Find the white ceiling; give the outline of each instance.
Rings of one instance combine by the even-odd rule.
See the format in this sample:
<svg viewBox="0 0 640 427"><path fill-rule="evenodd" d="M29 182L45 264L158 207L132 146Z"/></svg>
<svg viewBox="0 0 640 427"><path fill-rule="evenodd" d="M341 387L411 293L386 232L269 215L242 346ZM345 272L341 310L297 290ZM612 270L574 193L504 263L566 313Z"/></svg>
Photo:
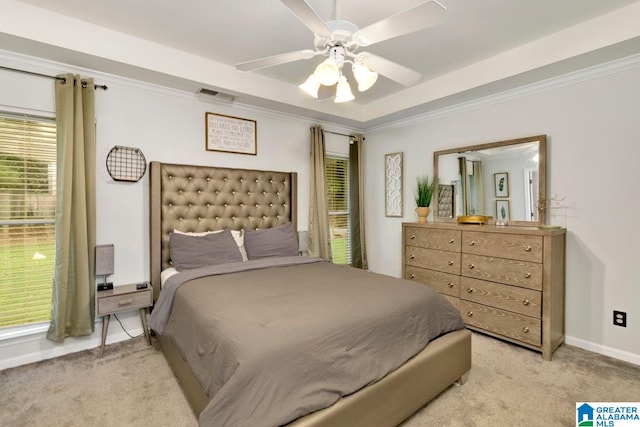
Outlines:
<svg viewBox="0 0 640 427"><path fill-rule="evenodd" d="M350 106L337 106L331 99L313 100L296 88L323 58L317 57L249 73L237 72L232 66L240 62L313 47L313 34L279 0L90 0L2 0L14 8L15 17L0 18L0 49L12 50L131 77L145 79L189 90L204 86L233 93L239 102L274 108L364 128L476 96L484 95L594 64L640 52L640 23L640 2L631 0L439 0L447 9L447 17L441 25L370 46L364 49L421 72L423 78L412 88L406 88L382 76L368 92L358 93L352 85L356 99ZM340 18L354 23L360 28L423 2L419 0L338 0ZM326 21L335 18L334 0L307 0L311 7ZM57 33L26 22L20 25L20 16L32 15L35 10L56 29ZM148 60L137 48L151 41ZM180 69L181 61L184 68L204 64L201 77L194 69ZM71 41L60 34L66 29L80 40ZM180 52L190 54L187 62L180 59ZM113 37L112 46L106 44L109 37Z"/></svg>

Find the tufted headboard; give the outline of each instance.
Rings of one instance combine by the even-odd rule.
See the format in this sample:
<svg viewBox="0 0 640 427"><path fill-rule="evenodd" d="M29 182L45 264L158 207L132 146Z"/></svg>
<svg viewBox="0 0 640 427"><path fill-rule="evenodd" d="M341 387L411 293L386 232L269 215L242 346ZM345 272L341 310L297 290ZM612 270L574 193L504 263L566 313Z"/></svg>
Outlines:
<svg viewBox="0 0 640 427"><path fill-rule="evenodd" d="M169 234L175 229L187 232L213 231L227 228L232 230L249 229L262 229L284 224L291 221L296 229L297 176L295 172L278 172L150 162L150 278L154 291L154 301L157 300L160 289L160 272L171 265L169 247Z"/></svg>

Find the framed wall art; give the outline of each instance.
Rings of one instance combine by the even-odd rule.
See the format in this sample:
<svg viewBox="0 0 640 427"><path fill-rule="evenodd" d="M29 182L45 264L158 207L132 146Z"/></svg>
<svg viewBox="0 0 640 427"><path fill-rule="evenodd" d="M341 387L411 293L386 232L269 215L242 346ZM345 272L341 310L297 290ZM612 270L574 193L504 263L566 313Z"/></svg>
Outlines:
<svg viewBox="0 0 640 427"><path fill-rule="evenodd" d="M208 112L205 113L206 131L206 150L253 155L257 155L257 122L252 120Z"/></svg>
<svg viewBox="0 0 640 427"><path fill-rule="evenodd" d="M400 153L385 154L385 216L390 217L403 217L403 152L398 152Z"/></svg>
<svg viewBox="0 0 640 427"><path fill-rule="evenodd" d="M501 198L505 197L509 197L509 185L508 172L502 172L500 173L495 173L494 175L495 197Z"/></svg>
<svg viewBox="0 0 640 427"><path fill-rule="evenodd" d="M506 221L510 219L510 207L509 200L496 200L496 217L497 221Z"/></svg>

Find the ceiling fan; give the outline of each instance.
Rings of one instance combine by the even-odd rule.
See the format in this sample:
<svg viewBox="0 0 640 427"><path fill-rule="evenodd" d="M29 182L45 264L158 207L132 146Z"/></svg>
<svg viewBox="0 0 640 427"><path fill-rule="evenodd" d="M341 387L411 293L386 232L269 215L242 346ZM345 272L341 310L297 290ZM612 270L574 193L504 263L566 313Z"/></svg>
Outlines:
<svg viewBox="0 0 640 427"><path fill-rule="evenodd" d="M355 24L340 19L338 0L335 1L336 20L324 22L305 0L279 0L314 33L314 48L285 53L240 63L236 65L236 69L242 71L252 71L318 56L327 57L300 87L304 91L317 99L320 86L331 86L337 83L335 102L350 101L354 98L346 78L342 73L344 63L351 63L354 77L358 83L358 88L361 92L370 88L377 81L378 73L405 86L411 86L420 80L421 74L416 71L402 65L368 52L358 52L359 48L411 33L441 23L445 17L446 8L436 0L427 1L360 29Z"/></svg>

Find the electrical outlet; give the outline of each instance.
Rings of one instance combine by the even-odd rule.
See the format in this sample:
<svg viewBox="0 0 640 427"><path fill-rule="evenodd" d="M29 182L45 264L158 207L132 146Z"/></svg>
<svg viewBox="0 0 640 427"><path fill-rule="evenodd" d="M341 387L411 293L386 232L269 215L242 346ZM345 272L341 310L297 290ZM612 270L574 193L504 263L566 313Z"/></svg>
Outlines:
<svg viewBox="0 0 640 427"><path fill-rule="evenodd" d="M613 310L613 324L617 326L626 327L627 325L627 313L625 312Z"/></svg>

